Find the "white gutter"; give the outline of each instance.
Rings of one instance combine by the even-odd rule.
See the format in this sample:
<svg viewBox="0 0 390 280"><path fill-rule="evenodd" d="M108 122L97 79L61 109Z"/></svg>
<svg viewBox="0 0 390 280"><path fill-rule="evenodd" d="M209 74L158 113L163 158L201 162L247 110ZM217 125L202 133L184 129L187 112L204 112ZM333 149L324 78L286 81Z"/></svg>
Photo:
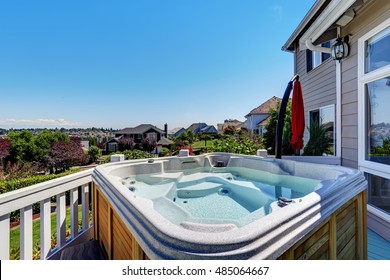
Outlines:
<svg viewBox="0 0 390 280"><path fill-rule="evenodd" d="M317 18L309 28L302 36L299 41L300 46L300 50L308 49L307 43L309 40L309 44L315 41L334 23L339 19L356 0L332 0L325 9Z"/></svg>
<svg viewBox="0 0 390 280"><path fill-rule="evenodd" d="M306 26L313 17L326 1L327 0L317 0L313 5L309 11L305 16L299 25L287 41L282 48L283 51L289 51L288 49L289 47L296 39Z"/></svg>
<svg viewBox="0 0 390 280"><path fill-rule="evenodd" d="M305 41L305 44L306 46L309 50L319 52L331 54L331 48L329 48L318 46L313 45L312 41L313 40L309 39Z"/></svg>

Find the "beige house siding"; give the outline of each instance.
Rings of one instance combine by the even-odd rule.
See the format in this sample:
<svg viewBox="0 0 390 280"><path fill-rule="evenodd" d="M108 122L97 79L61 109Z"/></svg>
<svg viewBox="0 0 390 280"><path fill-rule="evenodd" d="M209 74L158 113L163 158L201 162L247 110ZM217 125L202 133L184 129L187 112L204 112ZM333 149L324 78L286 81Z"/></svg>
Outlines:
<svg viewBox="0 0 390 280"><path fill-rule="evenodd" d="M304 101L305 111L306 126L304 138L305 145L309 139L309 135L307 127L309 126L310 116L309 112L324 106L336 104L336 83L335 62L331 59L326 60L322 64L308 72L307 73L306 60L306 50L295 52L295 71L299 74L302 87Z"/></svg>
<svg viewBox="0 0 390 280"><path fill-rule="evenodd" d="M351 167L358 168L358 95L357 66L358 60L357 55L358 43L358 39L373 28L390 17L390 1L386 0L373 1L357 13L355 19L348 25L341 30L342 36L352 34L350 41L350 54L348 58L342 61L341 66L342 78L341 76L342 84L341 106L342 144L342 165Z"/></svg>
<svg viewBox="0 0 390 280"><path fill-rule="evenodd" d="M341 29L341 36L352 35L350 38L350 53L349 57L341 62L341 155L342 165L351 167L358 168L358 102L357 59L358 39L373 28L381 23L390 17L390 1L386 0L372 0L365 4L363 8L358 11L356 16L352 22ZM297 51L294 56L295 62L295 71L299 74L302 85L302 90L304 95L306 126L309 124L309 111L328 105L336 104L336 64L337 62L329 59L317 67L307 73L306 68L306 51ZM306 128L304 138L306 144L310 136ZM335 110L338 115L337 106L336 105Z"/></svg>

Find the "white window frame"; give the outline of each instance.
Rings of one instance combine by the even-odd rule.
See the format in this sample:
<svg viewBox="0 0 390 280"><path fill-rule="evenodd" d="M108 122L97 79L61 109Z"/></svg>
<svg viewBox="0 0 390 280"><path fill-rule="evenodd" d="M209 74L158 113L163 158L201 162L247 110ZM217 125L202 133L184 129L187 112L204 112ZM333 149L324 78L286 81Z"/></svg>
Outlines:
<svg viewBox="0 0 390 280"><path fill-rule="evenodd" d="M367 114L366 107L366 98L365 85L371 82L379 80L390 76L390 64L367 73L365 73L365 42L372 37L386 28L390 26L390 19L388 19L364 35L358 40L358 113L358 148L358 161L359 169L365 172L385 178L390 179L390 166L383 164L366 160L367 139L366 135L367 127L367 122L366 118Z"/></svg>

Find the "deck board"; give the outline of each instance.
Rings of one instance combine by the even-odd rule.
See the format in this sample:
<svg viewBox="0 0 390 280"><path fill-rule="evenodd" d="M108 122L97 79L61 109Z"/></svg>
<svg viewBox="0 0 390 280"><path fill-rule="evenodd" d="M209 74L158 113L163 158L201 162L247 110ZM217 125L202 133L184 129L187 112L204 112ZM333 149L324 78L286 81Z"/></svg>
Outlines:
<svg viewBox="0 0 390 280"><path fill-rule="evenodd" d="M371 260L390 260L390 242L386 240L374 232L372 230L368 229L368 259Z"/></svg>

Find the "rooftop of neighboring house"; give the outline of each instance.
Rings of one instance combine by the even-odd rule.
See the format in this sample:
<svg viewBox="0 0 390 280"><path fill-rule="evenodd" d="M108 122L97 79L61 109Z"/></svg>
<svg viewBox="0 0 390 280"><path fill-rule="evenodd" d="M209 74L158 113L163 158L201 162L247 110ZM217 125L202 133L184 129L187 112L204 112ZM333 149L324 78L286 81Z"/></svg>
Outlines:
<svg viewBox="0 0 390 280"><path fill-rule="evenodd" d="M161 140L160 139L157 143L157 145L170 145L174 143L173 141L164 137L162 137Z"/></svg>
<svg viewBox="0 0 390 280"><path fill-rule="evenodd" d="M215 132L216 130L216 128L212 125L207 125L207 126L202 128L200 131L203 132Z"/></svg>
<svg viewBox="0 0 390 280"><path fill-rule="evenodd" d="M175 134L181 130L185 129L184 130L186 129L182 127L176 127L178 128L174 128L167 133L170 134Z"/></svg>
<svg viewBox="0 0 390 280"><path fill-rule="evenodd" d="M199 123L194 123L190 125L187 129L187 130L191 130L195 131L196 130L200 127L205 127L208 125L205 123L197 122Z"/></svg>
<svg viewBox="0 0 390 280"><path fill-rule="evenodd" d="M252 110L245 116L246 118L252 115L261 114L268 114L270 110L276 108L281 101L282 99L278 97L274 96L272 98L268 99L268 100Z"/></svg>
<svg viewBox="0 0 390 280"><path fill-rule="evenodd" d="M162 134L165 133L164 131L160 129L153 125L149 124L142 124L132 128L125 128L122 130L116 132L115 134L141 134L145 133L151 129L152 129Z"/></svg>

